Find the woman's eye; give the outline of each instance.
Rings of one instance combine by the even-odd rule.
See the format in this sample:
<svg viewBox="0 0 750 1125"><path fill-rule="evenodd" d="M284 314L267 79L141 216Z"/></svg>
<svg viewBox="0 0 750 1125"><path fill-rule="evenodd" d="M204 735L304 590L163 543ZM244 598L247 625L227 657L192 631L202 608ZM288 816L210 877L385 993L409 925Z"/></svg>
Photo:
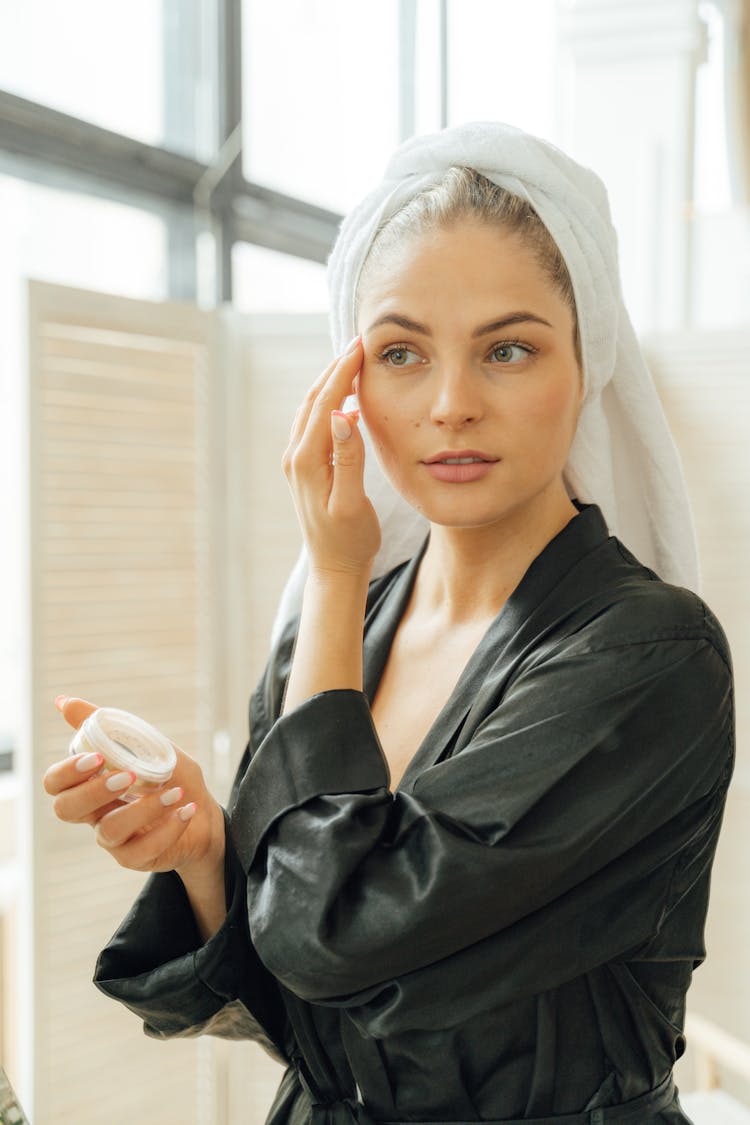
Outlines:
<svg viewBox="0 0 750 1125"><path fill-rule="evenodd" d="M501 364L509 364L515 360L517 362L526 358L531 354L532 349L516 343L507 342L495 346L490 353L492 356L496 356Z"/></svg>
<svg viewBox="0 0 750 1125"><path fill-rule="evenodd" d="M384 350L379 357L389 365L394 366L406 366L409 361L405 358L409 356L419 359L419 357L405 346L394 346Z"/></svg>

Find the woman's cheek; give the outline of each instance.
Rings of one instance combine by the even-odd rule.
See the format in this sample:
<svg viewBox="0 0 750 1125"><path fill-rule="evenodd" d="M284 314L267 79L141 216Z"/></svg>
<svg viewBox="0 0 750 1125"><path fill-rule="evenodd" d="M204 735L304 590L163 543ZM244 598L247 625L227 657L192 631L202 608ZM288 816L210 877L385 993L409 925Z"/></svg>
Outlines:
<svg viewBox="0 0 750 1125"><path fill-rule="evenodd" d="M385 407L372 411L372 404L367 412L362 405L361 410L376 456L392 483L400 482L408 456L405 440L406 430L403 419L397 424L390 409Z"/></svg>
<svg viewBox="0 0 750 1125"><path fill-rule="evenodd" d="M559 435L561 439L568 440L571 428L574 424L578 407L578 389L562 381L549 384L540 390L528 407L528 421L540 431L551 432L551 436Z"/></svg>

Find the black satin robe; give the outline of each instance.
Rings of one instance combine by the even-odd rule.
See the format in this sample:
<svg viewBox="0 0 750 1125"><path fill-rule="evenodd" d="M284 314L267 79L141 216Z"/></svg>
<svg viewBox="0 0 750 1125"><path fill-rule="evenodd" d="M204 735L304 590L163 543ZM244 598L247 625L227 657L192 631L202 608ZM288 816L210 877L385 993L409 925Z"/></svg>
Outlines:
<svg viewBox="0 0 750 1125"><path fill-rule="evenodd" d="M543 549L484 636L394 792L369 708L427 542L413 558L370 584L364 638L364 690L321 691L279 718L299 618L289 622L250 701L250 736L227 811L226 922L204 945L177 874L153 874L96 964L95 984L137 1013L150 1037L208 1034L255 1040L286 1066L268 1123L406 1121L687 1122L671 1082L671 1066L684 1050L684 1003L692 972L705 957L704 930L711 868L733 763L732 672L726 639L716 619L697 595L663 583L609 534L598 507L581 505L579 514ZM415 673L412 693L431 690Z"/></svg>

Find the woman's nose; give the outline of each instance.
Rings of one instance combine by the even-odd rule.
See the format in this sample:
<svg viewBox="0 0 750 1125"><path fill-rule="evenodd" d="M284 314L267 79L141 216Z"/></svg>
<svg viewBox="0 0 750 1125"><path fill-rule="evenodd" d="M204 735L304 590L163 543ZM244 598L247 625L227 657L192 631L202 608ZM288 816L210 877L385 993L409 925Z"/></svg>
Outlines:
<svg viewBox="0 0 750 1125"><path fill-rule="evenodd" d="M479 419L484 411L475 373L457 364L437 375L434 387L430 413L432 422L450 426L461 426Z"/></svg>

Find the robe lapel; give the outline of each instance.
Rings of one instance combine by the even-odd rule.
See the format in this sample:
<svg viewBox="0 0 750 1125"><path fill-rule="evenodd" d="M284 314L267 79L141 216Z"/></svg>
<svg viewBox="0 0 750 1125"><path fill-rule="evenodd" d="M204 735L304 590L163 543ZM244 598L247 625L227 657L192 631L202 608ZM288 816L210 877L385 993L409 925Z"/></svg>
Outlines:
<svg viewBox="0 0 750 1125"><path fill-rule="evenodd" d="M502 674L498 674L499 669L509 672L526 649L537 644L540 635L552 627L559 611L553 594L564 578L582 558L608 537L608 531L600 510L594 505L577 505L579 512L532 562L518 585L490 625L465 666L451 694L405 770L397 790L410 789L420 773L440 760L454 743L459 749L489 708L496 704ZM365 622L363 658L363 680L365 693L372 704L399 623L407 606L422 558L429 542L429 534L416 555L399 569L371 604ZM571 610L567 600L566 613Z"/></svg>
<svg viewBox="0 0 750 1125"><path fill-rule="evenodd" d="M398 625L406 609L414 584L419 565L424 554L429 540L429 534L417 553L409 560L397 568L390 581L385 581L374 600L369 603L364 624L363 655L363 689L371 705L374 699Z"/></svg>

